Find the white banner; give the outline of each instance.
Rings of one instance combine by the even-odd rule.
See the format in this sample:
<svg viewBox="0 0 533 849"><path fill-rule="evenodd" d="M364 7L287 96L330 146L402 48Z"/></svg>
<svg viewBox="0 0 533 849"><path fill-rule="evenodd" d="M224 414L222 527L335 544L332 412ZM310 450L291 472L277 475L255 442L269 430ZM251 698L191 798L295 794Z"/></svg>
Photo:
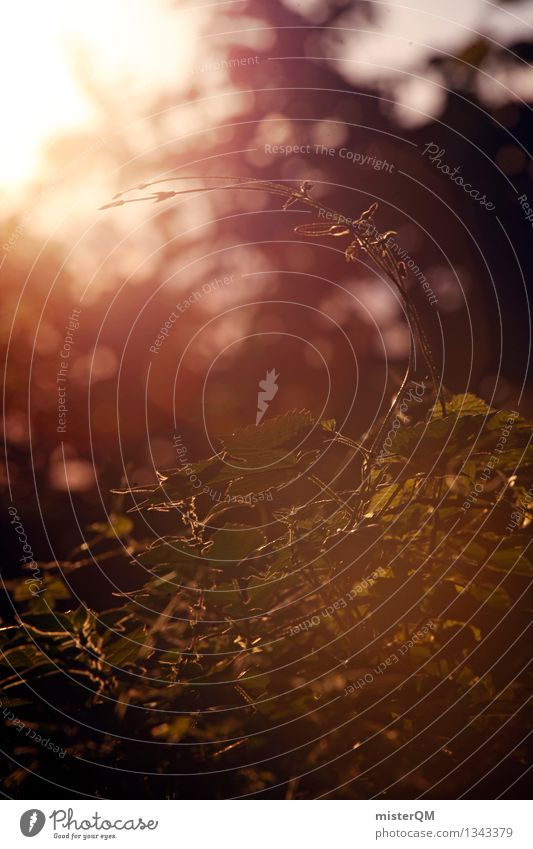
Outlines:
<svg viewBox="0 0 533 849"><path fill-rule="evenodd" d="M2 806L2 845L6 847L56 847L65 843L140 847L180 847L214 849L284 849L288 847L358 849L370 847L408 847L414 849L429 847L508 847L512 849L531 849L533 842L527 814L528 803L521 801L299 801L295 802L251 800L231 801L96 800L70 801L9 801Z"/></svg>

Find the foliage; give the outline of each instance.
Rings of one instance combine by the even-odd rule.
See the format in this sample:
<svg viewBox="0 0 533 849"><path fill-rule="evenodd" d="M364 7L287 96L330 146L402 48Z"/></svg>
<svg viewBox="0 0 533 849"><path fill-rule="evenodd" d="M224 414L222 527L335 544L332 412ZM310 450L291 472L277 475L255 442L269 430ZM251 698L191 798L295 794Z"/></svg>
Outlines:
<svg viewBox="0 0 533 849"><path fill-rule="evenodd" d="M36 723L69 754L61 763L42 747L25 745L11 719L6 719L8 788L33 797L57 796L56 783L74 793L116 797L225 797L260 793L267 796L406 797L490 794L499 779L491 770L501 759L507 776L519 778L524 770L523 711L529 692L523 671L529 651L523 635L529 615L525 598L533 567L530 553L533 465L530 424L513 414L492 409L469 394L448 399L444 414L439 404L412 404L396 430L387 457L377 462L378 445L370 452L339 433L333 420L319 422L302 410L221 437L217 455L162 472L152 486L125 490L128 514L113 517L109 529L97 527L109 547L146 569L146 583L136 594L99 613L72 604L68 586L77 562L44 566L48 589L38 596L18 595L19 622L0 631L2 704L29 726ZM156 513L168 524L168 535L145 536Z"/></svg>

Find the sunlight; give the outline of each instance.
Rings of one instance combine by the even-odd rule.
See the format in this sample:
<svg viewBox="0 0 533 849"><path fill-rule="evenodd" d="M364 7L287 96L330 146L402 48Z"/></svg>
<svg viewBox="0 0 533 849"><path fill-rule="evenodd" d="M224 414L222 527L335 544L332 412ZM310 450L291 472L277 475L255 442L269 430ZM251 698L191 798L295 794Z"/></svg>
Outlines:
<svg viewBox="0 0 533 849"><path fill-rule="evenodd" d="M194 12L173 14L165 4L146 0L114 0L113 4L98 0L87 3L73 3L69 0L19 0L4 9L3 41L0 56L0 73L4 82L3 105L3 129L0 138L0 185L9 191L38 175L47 143L59 135L71 131L99 128L100 110L84 90L78 67L87 67L93 81L122 107L125 91L129 100L168 86L179 89L183 78L183 68L191 64L194 46L191 27Z"/></svg>

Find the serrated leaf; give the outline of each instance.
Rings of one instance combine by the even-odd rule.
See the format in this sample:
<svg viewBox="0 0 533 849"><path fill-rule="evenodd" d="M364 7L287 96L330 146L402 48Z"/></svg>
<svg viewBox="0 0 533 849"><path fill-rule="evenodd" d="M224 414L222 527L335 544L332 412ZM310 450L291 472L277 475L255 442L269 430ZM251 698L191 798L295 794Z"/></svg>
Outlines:
<svg viewBox="0 0 533 849"><path fill-rule="evenodd" d="M451 399L446 402L446 415L455 414L458 416L462 416L483 414L487 414L492 409L481 399L472 393L456 394ZM442 412L439 405L436 405L433 414L433 418L437 418L442 417Z"/></svg>
<svg viewBox="0 0 533 849"><path fill-rule="evenodd" d="M221 436L221 440L225 448L232 457L253 461L255 458L263 456L266 452L286 446L301 438L312 429L314 421L309 411L292 411L284 415L269 420L257 426L253 425L229 435Z"/></svg>

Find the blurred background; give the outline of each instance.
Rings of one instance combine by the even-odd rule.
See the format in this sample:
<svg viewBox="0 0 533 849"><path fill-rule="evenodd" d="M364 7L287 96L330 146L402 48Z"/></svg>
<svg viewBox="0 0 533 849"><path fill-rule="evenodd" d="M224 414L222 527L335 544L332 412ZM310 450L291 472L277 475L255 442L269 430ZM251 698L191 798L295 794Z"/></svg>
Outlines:
<svg viewBox="0 0 533 849"><path fill-rule="evenodd" d="M409 336L397 294L367 261L347 264L337 239L306 240L293 231L311 215L296 204L283 212L280 200L265 192L205 191L155 203L147 200L101 210L117 192L163 178L218 178L239 177L314 183L312 196L352 218L378 200L377 222L383 230L393 229L411 272L408 281L448 387L532 415L533 399L526 382L530 347L531 226L524 203L533 206L532 167L527 147L531 136L533 2L336 0L247 0L215 3L126 0L81 2L21 0L4 11L1 65L4 89L0 150L2 318L5 392L3 476L7 503L17 506L37 560L59 560L84 543L87 528L118 507L111 488L153 481L156 471L177 465L174 438L180 433L191 460L216 450L216 435L256 421L258 382L275 368L279 389L266 415L302 408L338 420L353 437L363 432L399 385L408 354ZM8 578L20 568L20 549L4 508ZM462 174L471 194L451 178ZM155 186L161 192L178 187L176 182ZM126 197L147 196L141 188ZM436 298L430 304L425 280Z"/></svg>

